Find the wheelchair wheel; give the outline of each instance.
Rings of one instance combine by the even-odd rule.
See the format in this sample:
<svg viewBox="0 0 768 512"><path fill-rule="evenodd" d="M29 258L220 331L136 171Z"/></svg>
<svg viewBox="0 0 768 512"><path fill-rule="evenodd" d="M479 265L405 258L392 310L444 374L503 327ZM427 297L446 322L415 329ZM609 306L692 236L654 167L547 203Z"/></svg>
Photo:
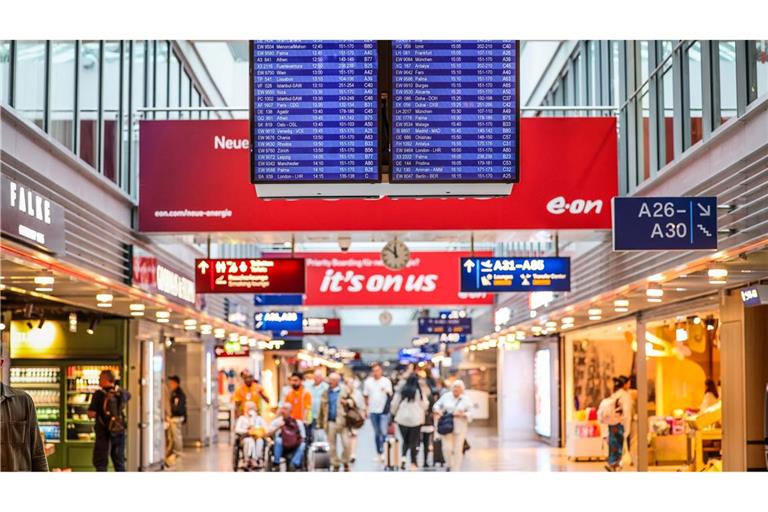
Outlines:
<svg viewBox="0 0 768 512"><path fill-rule="evenodd" d="M233 471L237 472L240 468L240 462L242 455L242 447L240 442L236 441L233 446L233 457L232 461L233 465Z"/></svg>

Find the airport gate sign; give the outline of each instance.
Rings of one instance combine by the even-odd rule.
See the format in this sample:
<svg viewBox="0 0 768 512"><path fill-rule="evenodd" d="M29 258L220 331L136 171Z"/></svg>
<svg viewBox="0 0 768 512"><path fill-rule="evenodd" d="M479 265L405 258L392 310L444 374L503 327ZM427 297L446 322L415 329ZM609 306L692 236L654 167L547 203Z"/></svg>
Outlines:
<svg viewBox="0 0 768 512"><path fill-rule="evenodd" d="M613 251L667 250L717 250L717 202L716 197L617 197L613 199Z"/></svg>
<svg viewBox="0 0 768 512"><path fill-rule="evenodd" d="M570 258L562 257L469 257L460 259L461 292L477 292L500 293L505 292L570 291Z"/></svg>

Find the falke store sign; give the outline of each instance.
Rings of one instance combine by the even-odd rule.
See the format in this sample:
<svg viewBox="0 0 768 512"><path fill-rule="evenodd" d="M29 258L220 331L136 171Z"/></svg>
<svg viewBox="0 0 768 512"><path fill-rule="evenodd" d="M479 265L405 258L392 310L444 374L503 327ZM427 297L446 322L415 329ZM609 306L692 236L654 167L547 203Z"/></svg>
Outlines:
<svg viewBox="0 0 768 512"><path fill-rule="evenodd" d="M521 122L521 182L515 185L509 197L486 199L435 198L411 200L385 198L374 201L364 199L271 201L258 199L249 177L248 120L141 121L139 230L148 232L327 231L329 225L340 231L523 229L611 229L611 200L618 192L616 126L614 118L523 118Z"/></svg>
<svg viewBox="0 0 768 512"><path fill-rule="evenodd" d="M398 271L389 269L383 265L379 253L300 253L306 263L306 294L305 305L314 306L375 305L448 305L491 304L493 300L491 295L483 293L461 293L456 268L460 257L469 254L456 252L420 252L411 254L411 259L405 268Z"/></svg>
<svg viewBox="0 0 768 512"><path fill-rule="evenodd" d="M195 288L198 293L258 293L299 294L304 292L305 286L305 267L304 260L292 258L276 259L263 258L243 259L209 259L196 259L195 266Z"/></svg>
<svg viewBox="0 0 768 512"><path fill-rule="evenodd" d="M21 184L2 175L2 209L1 213L3 234L46 251L54 253L60 253L65 251L64 225L64 209L26 185Z"/></svg>

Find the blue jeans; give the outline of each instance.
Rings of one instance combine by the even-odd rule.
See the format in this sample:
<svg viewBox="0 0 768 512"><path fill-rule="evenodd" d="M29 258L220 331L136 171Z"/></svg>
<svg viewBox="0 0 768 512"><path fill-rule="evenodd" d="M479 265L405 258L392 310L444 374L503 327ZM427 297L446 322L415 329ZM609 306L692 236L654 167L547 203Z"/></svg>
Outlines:
<svg viewBox="0 0 768 512"><path fill-rule="evenodd" d="M298 447L293 450L293 453L289 461L294 467L301 467L306 444L302 442ZM279 435L275 438L274 453L274 461L276 466L279 466L284 450L282 439Z"/></svg>
<svg viewBox="0 0 768 512"><path fill-rule="evenodd" d="M370 413L370 418L374 429L376 449L378 454L381 455L384 453L384 444L390 415L387 413Z"/></svg>

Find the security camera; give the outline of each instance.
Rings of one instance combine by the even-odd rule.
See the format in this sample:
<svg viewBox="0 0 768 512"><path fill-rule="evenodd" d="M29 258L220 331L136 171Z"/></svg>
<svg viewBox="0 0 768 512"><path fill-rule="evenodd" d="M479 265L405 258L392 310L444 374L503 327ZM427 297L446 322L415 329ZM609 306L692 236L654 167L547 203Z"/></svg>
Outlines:
<svg viewBox="0 0 768 512"><path fill-rule="evenodd" d="M338 239L338 243L339 247L342 252L346 252L350 249L351 245L351 237L347 236L339 236Z"/></svg>

